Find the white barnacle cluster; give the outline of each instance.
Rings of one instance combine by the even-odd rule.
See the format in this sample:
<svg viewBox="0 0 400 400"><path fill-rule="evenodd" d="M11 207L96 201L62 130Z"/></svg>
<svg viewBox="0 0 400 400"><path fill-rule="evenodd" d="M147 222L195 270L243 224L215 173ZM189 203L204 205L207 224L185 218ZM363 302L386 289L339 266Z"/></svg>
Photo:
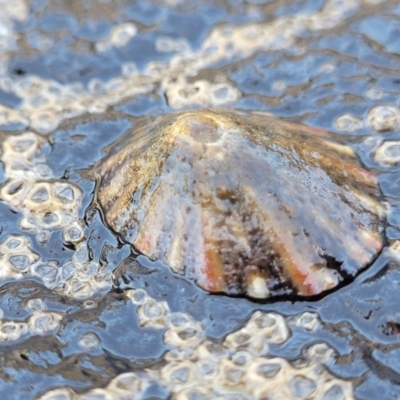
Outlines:
<svg viewBox="0 0 400 400"><path fill-rule="evenodd" d="M86 240L82 240L81 242L75 243L75 252L71 260L67 261L63 266L63 270L65 275L65 283L63 287L63 292L68 296L80 299L85 299L91 297L94 293L108 292L112 286L112 272L105 266L100 266L98 262L91 260ZM71 229L71 225L68 225L63 232L65 237L65 232ZM72 223L72 229L76 228L77 224L76 222L74 227ZM78 230L76 233L78 237Z"/></svg>
<svg viewBox="0 0 400 400"><path fill-rule="evenodd" d="M389 105L379 105L372 108L368 113L366 118L369 126L374 130L381 133L385 132L398 130L400 127L400 111L397 106Z"/></svg>
<svg viewBox="0 0 400 400"><path fill-rule="evenodd" d="M43 336L56 334L61 326L62 314L55 312L47 311L43 303L39 298L28 302L27 308L31 314L25 321L16 321L4 319L2 310L0 310L0 342L13 342L18 340L22 337L29 335L38 335Z"/></svg>
<svg viewBox="0 0 400 400"><path fill-rule="evenodd" d="M356 116L349 113L346 113L341 115L335 119L334 124L335 128L339 130L339 131L352 132L356 131L360 129L364 128L364 121L360 118Z"/></svg>
<svg viewBox="0 0 400 400"><path fill-rule="evenodd" d="M291 326L296 326L294 327L300 328L306 331L313 332L319 329L321 325L318 314L313 312L303 312L303 313L291 318L288 318L288 321Z"/></svg>
<svg viewBox="0 0 400 400"><path fill-rule="evenodd" d="M163 35L156 38L155 44L156 48L159 52L163 52L167 53L172 52L181 53L188 53L192 50L190 44L186 38L175 38Z"/></svg>
<svg viewBox="0 0 400 400"><path fill-rule="evenodd" d="M294 317L286 318L277 313L256 311L244 327L227 335L222 344L206 339L203 326L186 313L168 313L165 323L164 343L171 349L165 356L166 364L159 370L148 370L150 375L170 390L172 398L177 399L241 398L246 399L270 398L275 399L289 398L310 399L353 399L351 383L335 378L323 365L332 356L333 352L326 344L315 344L309 348L300 363L290 362L282 358L270 356L270 347L281 345L288 341L291 335L290 324L310 332L319 328L320 324L317 314L306 312ZM137 311L140 321L142 312L138 307ZM148 298L140 289L140 297ZM132 299L136 294L129 294Z"/></svg>
<svg viewBox="0 0 400 400"><path fill-rule="evenodd" d="M94 333L90 332L85 332L87 333L83 334L78 343L82 349L88 352L89 352L96 349L100 345L101 341L98 336Z"/></svg>
<svg viewBox="0 0 400 400"><path fill-rule="evenodd" d="M0 277L5 279L11 276L17 279L22 278L25 274L29 274L31 272L31 268L36 265L40 257L38 254L31 250L30 246L30 242L28 238L20 235L9 235L0 245Z"/></svg>
<svg viewBox="0 0 400 400"><path fill-rule="evenodd" d="M18 279L25 277L35 277L41 280L42 284L48 288L62 294L72 297L82 299L90 297L95 293L109 291L112 284L112 279L111 272L99 267L99 264L89 260L89 255L86 240L80 243L72 259L61 265L56 261L43 261L37 253L32 250L30 240L26 237L19 235L9 235L0 245L0 278L5 279L9 278Z"/></svg>
<svg viewBox="0 0 400 400"><path fill-rule="evenodd" d="M271 347L277 348L287 342L291 336L291 326L312 333L321 327L317 313L307 312L295 316L285 317L277 313L256 311L243 327L227 335L222 342L206 338L204 326L185 312L171 312L166 302L153 299L142 289L126 291L126 295L136 307L139 323L143 327L164 330L163 341L169 350L164 356L163 362L158 366L138 372L128 372L118 376L104 388L95 388L84 394L79 395L70 389L62 388L52 390L43 395L39 400L87 400L96 398L121 400L127 398L144 399L146 388L155 382L162 385L170 394L171 399L183 400L216 398L221 399L294 399L349 400L354 399L352 383L331 375L325 364L334 358L334 350L324 343L315 343L302 352L302 356L297 360L289 361L281 357L272 356L270 352ZM81 339L82 345L88 351L98 345L98 338L89 332L86 337Z"/></svg>
<svg viewBox="0 0 400 400"><path fill-rule="evenodd" d="M148 93L160 85L172 108L181 108L189 105L218 106L229 104L238 100L242 94L227 78L214 82L203 79L192 81L199 71L212 67L218 63L251 56L258 51L279 50L301 53L303 49L297 44L296 37L306 31L318 31L336 26L351 15L362 4L362 0L342 1L330 0L320 11L299 13L291 16L284 15L267 22L238 25L223 24L214 28L198 50L194 50L186 40L161 36L156 39L156 50L162 53L172 53L168 61L151 61L139 72L135 65L129 61L121 65L121 75L105 81L93 77L86 85L78 82L62 84L54 80L31 75L19 77L12 77L6 74L7 54L0 58L0 89L21 99L17 108L0 104L0 125L8 125L17 124L24 127L29 127L40 133L49 133L55 130L62 121L89 113L102 113L112 106L128 98ZM18 38L12 28L11 19L26 20L29 8L24 0L10 2L1 0L0 33L0 50L11 50L18 46ZM131 22L121 22L113 26L106 38L102 37L92 45L101 57L106 52L122 48L138 35L139 28ZM44 51L53 45L53 40L49 35L35 38L30 35L27 39L32 46ZM285 82L277 82L277 92L284 92L286 88Z"/></svg>
<svg viewBox="0 0 400 400"><path fill-rule="evenodd" d="M363 142L370 152L373 160L381 166L385 168L397 166L400 161L400 140L384 140L382 137L370 136ZM366 115L366 122L371 129L379 133L394 132L400 130L400 109L393 105L378 105L371 108Z"/></svg>
<svg viewBox="0 0 400 400"><path fill-rule="evenodd" d="M214 28L207 37L198 51L193 51L187 46L162 38L157 43L157 48L161 51L177 51L170 59L168 65L164 64L150 63L146 72L150 75L158 78L162 82L161 86L165 92L169 105L173 108L180 108L190 105L197 105L206 106L210 105L219 106L236 102L241 96L240 91L228 82L212 82L205 80L190 81L188 78L196 76L198 71L208 68L224 60L242 59L250 56L258 51L279 50L287 50L300 53L304 50L296 42L297 36L305 31L318 31L334 27L353 14L360 4L359 0L352 0L347 2L332 0L327 2L322 10L310 13L301 13L289 16L282 16L272 21L239 25L223 24ZM282 94L287 88L285 82L276 82L274 90Z"/></svg>
<svg viewBox="0 0 400 400"><path fill-rule="evenodd" d="M392 140L384 141L378 140L378 144L373 152L373 158L377 163L383 167L390 167L397 166L400 162L400 140Z"/></svg>
<svg viewBox="0 0 400 400"><path fill-rule="evenodd" d="M61 180L53 179L53 173L47 164L44 150L46 142L43 138L31 132L27 132L16 136L11 136L3 142L2 154L1 158L5 167L5 174L8 180L2 188L0 193L3 200L22 213L23 217L20 223L21 228L33 233L37 233L39 241L44 243L48 240L51 231L61 228L78 218L78 213L82 200L82 192L75 184Z"/></svg>
<svg viewBox="0 0 400 400"><path fill-rule="evenodd" d="M200 106L205 106L209 105L220 106L237 101L240 97L240 92L231 84L227 82L218 82L214 83L206 80L197 80L192 83L187 82L185 78L181 77L175 82L164 82L164 86L169 103L171 107L176 109L184 107L197 105Z"/></svg>
<svg viewBox="0 0 400 400"><path fill-rule="evenodd" d="M49 133L55 130L62 121L88 113L95 113L104 112L108 106L116 104L123 99L137 94L148 93L153 87L146 78L135 73L123 74L104 82L95 78L89 81L87 85L75 82L62 84L54 80L32 75L13 77L8 72L8 62L11 55L10 51L18 49L21 34L16 32L13 26L13 20L24 21L29 17L29 2L22 0L9 1L5 0L0 0L0 90L13 95L20 100L17 107L4 104L0 104L0 125L9 126L18 126L18 129L29 127L40 133ZM137 27L132 23L126 22L114 25L107 38L103 38L94 43L94 48L100 56L105 52L124 46L137 34ZM34 49L44 52L48 51L54 44L54 38L49 34L32 31L21 40L26 42Z"/></svg>
<svg viewBox="0 0 400 400"><path fill-rule="evenodd" d="M146 377L141 375L140 373L129 372L120 375L115 378L104 388L95 388L83 394L76 394L73 390L66 388L60 388L49 391L38 398L38 400L114 400L137 399L143 398L143 394L149 385L149 381Z"/></svg>
<svg viewBox="0 0 400 400"><path fill-rule="evenodd" d="M240 25L225 25L214 28L205 41L200 51L204 57L197 57L196 64L199 68L204 68L223 59L228 59L240 56L242 58L250 55L257 51L264 50L288 50L302 52L301 48L296 48L295 40L298 34L306 30L315 31L332 28L348 17L352 10L356 9L360 2L357 0L353 0L345 2L341 1L332 0L326 2L325 6L322 10L309 13L305 12L289 16L282 16L271 22L265 23L255 23Z"/></svg>
<svg viewBox="0 0 400 400"><path fill-rule="evenodd" d="M247 350L246 351L256 355L267 354L269 344L281 344L287 341L290 336L290 330L283 316L276 313L263 313L257 310L252 316L248 323L241 329L227 336L224 343L230 348Z"/></svg>
<svg viewBox="0 0 400 400"><path fill-rule="evenodd" d="M96 50L99 52L104 52L109 50L113 47L123 47L135 36L137 32L137 28L135 24L128 22L123 23L113 27L108 38L102 41L98 41L96 44Z"/></svg>
<svg viewBox="0 0 400 400"><path fill-rule="evenodd" d="M18 78L12 78L8 76L0 77L0 90L13 93L21 99L21 103L18 109L12 108L5 105L0 105L0 125L18 124L24 127L29 127L40 133L47 134L55 130L62 121L89 113L95 114L104 112L109 107L128 97L150 92L153 87L149 80L137 74L131 74L127 76L122 75L104 82L96 78L89 81L87 85L76 83L60 84L54 80L42 78L37 76L29 76Z"/></svg>
<svg viewBox="0 0 400 400"><path fill-rule="evenodd" d="M376 162L380 167L386 168L390 168L399 165L400 161L400 140L395 139L385 140L380 136L375 135L367 137L362 144L371 156L372 160Z"/></svg>
<svg viewBox="0 0 400 400"><path fill-rule="evenodd" d="M109 291L112 286L112 272L105 266L100 266L98 262L90 259L89 250L85 239L75 245L75 252L72 258L61 266L59 274L60 280L58 287L60 292L67 296L79 299L86 299L97 293L104 293ZM71 227L67 226L64 230L63 233Z"/></svg>
<svg viewBox="0 0 400 400"><path fill-rule="evenodd" d="M62 121L89 113L102 113L109 107L126 98L151 91L154 87L154 82L144 74L138 75L136 68L129 68L129 62L122 65L122 74L105 81L93 78L86 84L75 82L63 84L55 80L34 75L18 76L14 77L8 73L7 66L10 55L9 51L17 49L19 36L13 28L13 18L21 22L26 20L29 14L29 4L23 0L12 1L0 0L0 51L0 90L13 95L20 100L18 106L0 104L0 125L9 126L18 126L18 129L29 127L37 132L46 134L55 130ZM94 43L94 48L100 57L107 51L125 46L137 33L137 26L129 21L116 25L111 29L108 37L100 39ZM54 39L48 34L35 32L31 32L24 38L32 48L44 52L49 50L54 44Z"/></svg>
<svg viewBox="0 0 400 400"><path fill-rule="evenodd" d="M158 329L166 327L167 323L167 315L170 313L168 305L165 301L157 301L152 298L148 296L146 291L142 289L135 290L127 291L127 295L131 300L133 304L137 305L137 311L139 318L139 322L141 327L152 327Z"/></svg>
<svg viewBox="0 0 400 400"><path fill-rule="evenodd" d="M336 26L340 23L345 19L350 17L356 13L359 8L362 4L362 0L350 0L346 1L336 0L328 0L325 4L323 8L320 12L313 13L309 20L309 27L311 30L318 31L326 29L330 29Z"/></svg>
<svg viewBox="0 0 400 400"><path fill-rule="evenodd" d="M78 218L82 200L82 190L73 183L63 180L55 179L52 171L47 164L45 150L46 140L40 136L30 132L15 136L11 136L4 141L1 158L5 167L5 174L8 179L0 191L1 198L22 214L20 226L25 231L36 234L37 242L43 245L47 243L52 232L62 230L63 241L75 249L72 259L61 265L56 261L44 261L40 259L39 255L31 250L29 239L18 235L9 235L0 246L0 261L1 259L0 277L18 279L24 276L34 276L40 279L46 287L72 297L79 298L88 298L95 293L107 291L111 288L112 282L111 272L90 259L89 251L84 233L84 222Z"/></svg>

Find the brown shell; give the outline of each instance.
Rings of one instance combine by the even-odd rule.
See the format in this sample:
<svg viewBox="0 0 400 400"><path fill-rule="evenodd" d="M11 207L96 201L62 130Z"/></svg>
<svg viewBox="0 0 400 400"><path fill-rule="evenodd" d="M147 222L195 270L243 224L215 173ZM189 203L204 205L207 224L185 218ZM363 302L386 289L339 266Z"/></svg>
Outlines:
<svg viewBox="0 0 400 400"><path fill-rule="evenodd" d="M378 200L380 195L377 178L361 166L352 149L337 142L333 136L325 131L282 121L266 113L254 112L197 110L180 112L155 118L152 122L138 127L117 143L99 168L98 200L110 227L138 250L152 259L161 261L177 272L195 280L199 286L208 291L262 298L292 294L304 296L317 295L336 286L371 263L383 247L384 209Z"/></svg>

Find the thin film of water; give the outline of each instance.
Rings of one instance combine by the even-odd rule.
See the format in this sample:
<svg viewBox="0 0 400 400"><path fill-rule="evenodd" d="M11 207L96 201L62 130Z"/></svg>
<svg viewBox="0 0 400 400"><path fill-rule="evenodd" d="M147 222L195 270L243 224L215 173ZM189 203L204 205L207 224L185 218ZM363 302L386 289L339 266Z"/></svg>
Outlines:
<svg viewBox="0 0 400 400"><path fill-rule="evenodd" d="M398 193L400 149L399 5L393 0L310 1L234 0L208 1L176 0L139 2L125 0L51 1L0 0L0 137L1 141L0 266L0 394L6 399L238 398L355 399L400 398L400 316L398 309L400 274L400 202ZM387 245L377 260L351 284L317 301L282 301L260 304L244 299L209 295L159 264L137 256L103 225L99 212L91 207L95 189L93 169L116 139L135 126L141 118L182 109L214 106L271 112L280 117L343 134L366 166L377 172L388 212Z"/></svg>

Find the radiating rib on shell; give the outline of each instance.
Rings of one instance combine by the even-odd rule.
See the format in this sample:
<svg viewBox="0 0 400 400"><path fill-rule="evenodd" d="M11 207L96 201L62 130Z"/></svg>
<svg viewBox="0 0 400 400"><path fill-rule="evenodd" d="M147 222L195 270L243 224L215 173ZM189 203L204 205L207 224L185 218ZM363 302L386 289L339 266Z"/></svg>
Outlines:
<svg viewBox="0 0 400 400"><path fill-rule="evenodd" d="M310 296L329 290L371 263L383 246L382 232L384 209L379 202L379 189L376 177L362 167L351 149L337 142L334 136L325 131L278 120L266 113L198 110L157 117L153 122L141 126L118 142L99 168L100 178L98 198L108 224L139 251L170 266L174 271L192 277L204 290L261 298L290 294Z"/></svg>

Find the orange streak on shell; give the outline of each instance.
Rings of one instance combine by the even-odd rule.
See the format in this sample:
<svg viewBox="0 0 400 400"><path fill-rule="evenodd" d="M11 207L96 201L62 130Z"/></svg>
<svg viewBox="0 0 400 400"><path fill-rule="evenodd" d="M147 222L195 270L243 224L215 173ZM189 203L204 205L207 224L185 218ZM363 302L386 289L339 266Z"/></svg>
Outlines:
<svg viewBox="0 0 400 400"><path fill-rule="evenodd" d="M340 168L344 171L345 171L356 179L368 185L372 185L377 186L379 181L378 180L377 176L373 173L357 165L353 162L347 162L344 160L340 160L341 166L340 164ZM337 167L335 164L333 167Z"/></svg>
<svg viewBox="0 0 400 400"><path fill-rule="evenodd" d="M134 246L141 252L146 255L149 255L151 248L151 235L148 233L147 233L133 243Z"/></svg>
<svg viewBox="0 0 400 400"><path fill-rule="evenodd" d="M203 277L205 278L202 282L202 287L206 290L212 292L221 292L225 290L224 273L224 269L220 255L207 243L205 243L205 252L204 256L205 261L202 270Z"/></svg>
<svg viewBox="0 0 400 400"><path fill-rule="evenodd" d="M271 235L274 236L274 242L273 246L281 258L283 266L283 274L288 277L292 284L298 291L300 295L309 296L315 295L321 292L319 288L318 280L312 278L315 278L310 270L303 265L301 259L296 260L293 256L296 253L287 249L286 245L280 239L275 232Z"/></svg>
<svg viewBox="0 0 400 400"><path fill-rule="evenodd" d="M199 285L204 289L210 292L221 292L226 290L226 287L224 277L224 265L218 252L215 248L215 245L209 238L213 229L208 224L209 219L207 216L207 210L203 208L202 223L202 234L204 242L204 262L199 273Z"/></svg>
<svg viewBox="0 0 400 400"><path fill-rule="evenodd" d="M378 185L379 181L377 176L373 173L361 167L353 167L353 170L362 177L364 178L364 182L368 183L369 182L374 183L372 184Z"/></svg>

